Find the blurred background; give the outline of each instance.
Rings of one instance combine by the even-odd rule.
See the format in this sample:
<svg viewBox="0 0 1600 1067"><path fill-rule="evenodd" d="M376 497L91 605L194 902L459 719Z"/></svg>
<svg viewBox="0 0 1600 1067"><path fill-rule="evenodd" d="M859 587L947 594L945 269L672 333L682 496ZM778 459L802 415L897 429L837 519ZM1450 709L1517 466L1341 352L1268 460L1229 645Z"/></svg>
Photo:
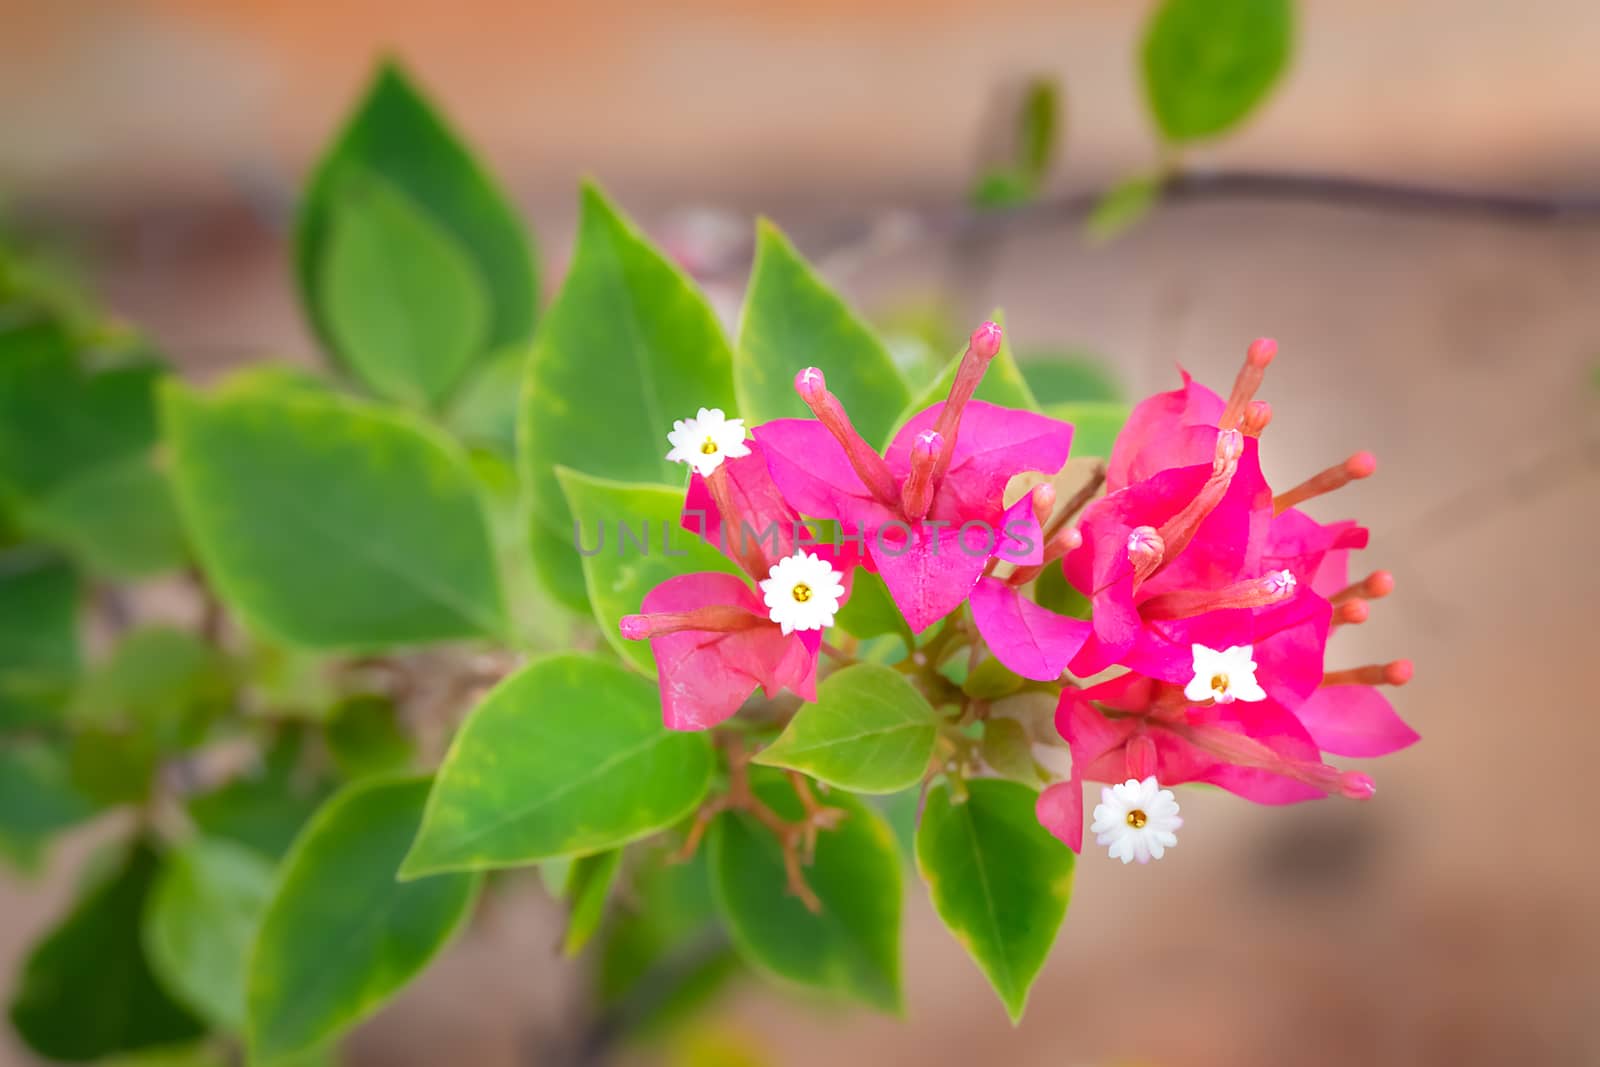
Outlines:
<svg viewBox="0 0 1600 1067"><path fill-rule="evenodd" d="M1269 480L1288 485L1362 447L1378 453L1380 474L1310 508L1322 520L1357 516L1373 529L1366 565L1393 570L1400 589L1335 646L1350 665L1408 655L1418 674L1395 702L1425 741L1376 767L1376 801L1267 810L1206 790L1186 793L1184 845L1159 866L1125 868L1090 849L1080 862L1072 911L1022 1024L1014 1029L912 881L906 930L907 1020L820 1008L748 982L717 1001L688 1044L607 1051L637 1062L1135 1064L1600 1064L1600 923L1592 906L1600 865L1587 843L1600 704L1584 673L1596 646L1600 575L1592 556L1600 495L1600 218L1245 195L1170 203L1112 242L1084 239L1080 214L1038 208L974 219L969 192L1008 126L1019 85L1043 75L1062 85L1061 144L1042 202L1055 204L1151 168L1159 156L1138 86L1136 50L1147 5L1126 0L862 0L514 3L353 0L335 5L208 0L0 0L0 204L14 227L59 249L106 308L142 327L185 374L201 379L264 358L317 360L290 281L290 228L296 190L382 55L401 57L517 200L537 232L547 289L559 282L577 212L576 181L590 175L693 268L722 307L737 310L754 214L772 215L834 284L889 330L938 306L960 332L1002 305L1018 349L1091 352L1133 396L1176 384L1175 361L1224 392L1250 338L1274 335L1282 348L1263 392L1276 414L1263 453ZM1287 79L1248 127L1187 159L1192 166L1352 177L1565 202L1600 195L1600 7L1591 0L1305 0ZM439 963L347 1044L351 1064L567 1062L584 966L556 952L563 915L531 881L513 881ZM77 832L38 877L0 879L0 983L64 906L97 830ZM0 1063L33 1062L7 1032Z"/></svg>

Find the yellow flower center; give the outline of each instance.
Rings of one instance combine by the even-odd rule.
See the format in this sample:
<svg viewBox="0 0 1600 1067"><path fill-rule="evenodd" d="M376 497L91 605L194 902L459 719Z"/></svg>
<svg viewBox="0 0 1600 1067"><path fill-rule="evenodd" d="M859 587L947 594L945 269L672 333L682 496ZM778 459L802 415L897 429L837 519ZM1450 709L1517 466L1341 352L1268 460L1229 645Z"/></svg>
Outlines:
<svg viewBox="0 0 1600 1067"><path fill-rule="evenodd" d="M798 583L793 587L792 592L793 599L797 602L804 603L808 601L812 595L812 590L806 583Z"/></svg>
<svg viewBox="0 0 1600 1067"><path fill-rule="evenodd" d="M1220 673L1212 676L1210 683L1212 690L1219 693L1227 691L1229 683L1229 677L1225 674Z"/></svg>
<svg viewBox="0 0 1600 1067"><path fill-rule="evenodd" d="M1141 809L1133 809L1126 814L1126 821L1129 826L1135 829L1141 829L1145 827L1148 821L1148 815Z"/></svg>
<svg viewBox="0 0 1600 1067"><path fill-rule="evenodd" d="M715 441L711 436L707 436L701 447L701 453L708 455L718 453L718 447Z"/></svg>

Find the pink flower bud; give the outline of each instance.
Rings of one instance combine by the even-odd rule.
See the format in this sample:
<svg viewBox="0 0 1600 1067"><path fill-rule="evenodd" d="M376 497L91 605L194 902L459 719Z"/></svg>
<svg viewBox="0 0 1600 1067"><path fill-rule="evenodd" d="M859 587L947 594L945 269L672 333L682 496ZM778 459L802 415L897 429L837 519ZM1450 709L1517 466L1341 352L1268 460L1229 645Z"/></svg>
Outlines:
<svg viewBox="0 0 1600 1067"><path fill-rule="evenodd" d="M1000 326L992 321L986 321L972 333L969 343L971 351L982 360L987 361L992 360L998 352L1002 341L1002 331Z"/></svg>

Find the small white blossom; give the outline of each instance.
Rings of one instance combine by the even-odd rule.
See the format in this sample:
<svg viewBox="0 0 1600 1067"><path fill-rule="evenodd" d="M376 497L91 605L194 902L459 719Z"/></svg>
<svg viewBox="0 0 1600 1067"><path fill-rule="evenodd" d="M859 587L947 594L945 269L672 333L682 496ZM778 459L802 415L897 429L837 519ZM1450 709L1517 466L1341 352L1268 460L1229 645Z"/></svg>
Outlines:
<svg viewBox="0 0 1600 1067"><path fill-rule="evenodd" d="M841 575L826 561L814 554L802 550L777 562L771 569L768 577L759 583L771 620L779 624L784 635L798 630L818 630L832 625L844 592Z"/></svg>
<svg viewBox="0 0 1600 1067"><path fill-rule="evenodd" d="M719 467L725 458L738 458L748 455L750 451L745 441L745 427L742 419L727 419L721 409L700 408L695 418L675 420L673 429L667 436L672 447L665 457L670 461L687 463L701 476L708 476Z"/></svg>
<svg viewBox="0 0 1600 1067"><path fill-rule="evenodd" d="M1132 778L1122 784L1102 788L1102 801L1094 810L1090 831L1096 834L1098 843L1109 847L1109 856L1126 864L1135 860L1141 863L1162 858L1166 849L1176 845L1176 830L1182 826L1178 805L1171 790L1161 789L1156 778L1152 776L1140 781Z"/></svg>
<svg viewBox="0 0 1600 1067"><path fill-rule="evenodd" d="M1253 659L1253 646L1232 646L1219 652L1199 644L1193 644L1192 648L1194 676L1184 689L1185 698L1195 702L1213 700L1220 705L1239 700L1255 702L1266 699L1266 694L1255 678L1257 666Z"/></svg>

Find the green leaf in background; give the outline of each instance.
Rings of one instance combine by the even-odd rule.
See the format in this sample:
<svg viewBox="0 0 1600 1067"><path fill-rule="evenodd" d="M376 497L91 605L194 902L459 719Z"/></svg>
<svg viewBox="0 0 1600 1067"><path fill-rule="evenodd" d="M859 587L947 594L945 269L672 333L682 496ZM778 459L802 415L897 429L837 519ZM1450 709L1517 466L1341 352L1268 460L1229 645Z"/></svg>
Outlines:
<svg viewBox="0 0 1600 1067"><path fill-rule="evenodd" d="M115 727L81 727L73 732L69 744L69 763L72 782L77 789L97 804L109 806L124 804L141 805L149 798L159 766L162 746L152 732L123 725Z"/></svg>
<svg viewBox="0 0 1600 1067"><path fill-rule="evenodd" d="M316 815L290 851L261 925L248 975L248 1033L252 1062L266 1062L319 1045L372 1013L426 966L464 923L478 894L481 878L472 874L451 874L400 883L395 875L416 831L429 788L428 779L368 779L341 792Z"/></svg>
<svg viewBox="0 0 1600 1067"><path fill-rule="evenodd" d="M1143 41L1142 60L1146 101L1165 139L1185 143L1215 136L1238 124L1264 100L1287 66L1292 46L1294 15L1292 0L1164 0L1147 25Z"/></svg>
<svg viewBox="0 0 1600 1067"><path fill-rule="evenodd" d="M993 210L1012 208L1025 204L1032 200L1036 191L1033 183L1024 172L1007 167L988 170L979 175L969 194L973 206L980 209Z"/></svg>
<svg viewBox="0 0 1600 1067"><path fill-rule="evenodd" d="M77 629L79 582L74 570L58 557L35 548L21 547L0 552L0 731L36 726L53 721L68 698L76 679L80 656Z"/></svg>
<svg viewBox="0 0 1600 1067"><path fill-rule="evenodd" d="M882 578L864 569L857 569L852 577L849 599L837 615L836 622L845 632L862 639L892 634L902 637L909 647L913 642L913 636L903 616L895 605Z"/></svg>
<svg viewBox="0 0 1600 1067"><path fill-rule="evenodd" d="M573 598L582 561L571 544L572 521L555 474L557 466L603 478L683 486L687 469L665 460L673 421L694 416L699 408L720 408L733 418L732 358L715 314L687 276L660 252L592 184L584 187L576 250L566 281L540 328L527 369L519 430L523 469L532 501L535 556L547 586L574 610L583 610L582 600Z"/></svg>
<svg viewBox="0 0 1600 1067"><path fill-rule="evenodd" d="M930 793L916 840L917 863L939 917L984 971L1014 1022L1021 1017L1031 984L1044 963L1064 917L1071 892L1075 856L1038 823L1035 813L1036 792L1017 783L993 779L968 781L966 802L952 803L949 787L942 784Z"/></svg>
<svg viewBox="0 0 1600 1067"><path fill-rule="evenodd" d="M992 715L985 723L981 751L985 763L1001 776L1037 790L1043 787L1044 783L1032 753L1032 747L1025 727L1016 719Z"/></svg>
<svg viewBox="0 0 1600 1067"><path fill-rule="evenodd" d="M1089 619L1092 607L1091 601L1067 582L1062 567L1058 565L1046 568L1035 581L1034 598L1041 606L1062 615L1083 619Z"/></svg>
<svg viewBox="0 0 1600 1067"><path fill-rule="evenodd" d="M909 391L880 339L825 282L775 226L764 220L758 225L757 248L744 306L734 366L740 414L750 426L776 418L811 416L794 389L795 374L811 365L823 370L829 390L839 397L859 433L869 441L884 439L909 401Z"/></svg>
<svg viewBox="0 0 1600 1067"><path fill-rule="evenodd" d="M174 452L174 473L179 499L206 570L225 601L270 636L314 648L374 648L505 633L507 628L488 525L476 481L463 453L443 435L410 417L339 397L233 388L207 397L177 386L164 393L164 420Z"/></svg>
<svg viewBox="0 0 1600 1067"><path fill-rule="evenodd" d="M356 373L381 396L412 404L436 408L458 384L474 357L482 352L490 321L489 296L465 248L404 195L382 179L349 177L337 196L320 274L319 302L335 347Z"/></svg>
<svg viewBox="0 0 1600 1067"><path fill-rule="evenodd" d="M461 439L472 446L493 450L498 455L509 458L515 454L516 431L522 379L528 352L519 348L495 356L483 363L457 390L445 415L446 425Z"/></svg>
<svg viewBox="0 0 1600 1067"><path fill-rule="evenodd" d="M1119 182L1106 191L1095 204L1084 224L1085 235L1091 242L1100 243L1109 241L1125 233L1142 221L1159 200L1162 188L1160 176L1140 175Z"/></svg>
<svg viewBox="0 0 1600 1067"><path fill-rule="evenodd" d="M476 281L488 289L489 313L482 348L487 350L524 343L532 334L537 309L538 283L530 236L522 218L453 131L397 65L391 62L381 66L360 105L322 160L308 186L298 221L295 252L297 278L306 310L319 334L338 352L326 298L330 290L324 274L330 267L329 243L334 240L341 201L349 181L375 177L387 183L442 232L471 263Z"/></svg>
<svg viewBox="0 0 1600 1067"><path fill-rule="evenodd" d="M608 643L627 661L653 677L656 667L648 642L623 639L617 626L624 615L638 612L644 595L667 578L697 572L741 573L735 565L694 533L680 528L684 491L656 486L610 482L563 469L557 472L581 542L582 566L593 615Z"/></svg>
<svg viewBox="0 0 1600 1067"><path fill-rule="evenodd" d="M500 683L462 724L440 769L419 833L400 873L407 879L438 871L522 866L561 855L581 855L614 848L674 824L695 809L710 784L712 752L706 735L668 731L662 724L659 693L654 682L607 662L578 654L560 654L537 660Z"/></svg>
<svg viewBox="0 0 1600 1067"><path fill-rule="evenodd" d="M963 691L969 696L982 700L993 700L1009 695L1022 687L1024 680L1007 668L996 658L989 656L980 661L974 669L969 672L962 684Z"/></svg>
<svg viewBox="0 0 1600 1067"><path fill-rule="evenodd" d="M1047 407L1058 404L1095 402L1118 402L1126 400L1124 390L1101 357L1078 351L1033 351L1020 362L1020 369L1038 403Z"/></svg>
<svg viewBox="0 0 1600 1067"><path fill-rule="evenodd" d="M1053 403L1046 406L1046 414L1073 424L1072 456L1076 459L1089 456L1109 458L1116 438L1127 420L1131 410L1128 405L1118 402Z"/></svg>
<svg viewBox="0 0 1600 1067"><path fill-rule="evenodd" d="M57 745L41 740L31 739L0 745L0 836L15 849L42 850L53 835L90 817L96 811L93 802L73 784L66 752Z"/></svg>
<svg viewBox="0 0 1600 1067"><path fill-rule="evenodd" d="M188 814L205 834L238 842L271 859L283 857L300 831L331 793L331 787L321 779L300 772L298 764L305 737L301 729L286 727L267 751L261 766L232 780L214 791L192 797L188 803Z"/></svg>
<svg viewBox="0 0 1600 1067"><path fill-rule="evenodd" d="M729 813L719 817L712 829L710 842L713 883L719 908L742 956L754 966L783 980L862 1001L882 1011L897 1013L903 1008L899 952L902 900L901 865L893 834L881 816L853 798L835 793L824 802L848 812L837 828L818 835L814 862L802 869L807 884L822 903L821 913L813 913L788 890L784 862L778 842L768 829L747 814ZM757 796L786 819L798 819L803 812L791 786L777 771L751 775Z"/></svg>
<svg viewBox="0 0 1600 1067"><path fill-rule="evenodd" d="M970 193L971 201L979 208L1007 208L1027 203L1033 199L1047 178L1055 157L1059 136L1060 92L1058 84L1051 78L1036 78L1024 85L1016 104L1011 143L1003 149L998 146L985 157L1010 159L1006 164L992 167L981 174Z"/></svg>
<svg viewBox="0 0 1600 1067"><path fill-rule="evenodd" d="M563 951L569 958L578 955L599 929L612 888L620 870L623 850L614 849L579 858L573 862L567 879L566 894L571 906L566 934L563 941Z"/></svg>
<svg viewBox="0 0 1600 1067"><path fill-rule="evenodd" d="M933 753L937 724L936 711L901 672L877 664L853 664L828 676L819 686L816 703L803 705L781 735L754 758L756 763L801 771L831 785L858 793L879 794L896 792L916 784L927 770Z"/></svg>
<svg viewBox="0 0 1600 1067"><path fill-rule="evenodd" d="M158 877L143 917L143 941L152 969L172 994L213 1025L228 1031L241 1031L245 1023L245 984L249 954L270 894L274 875L273 866L254 851L228 841L195 838L170 853Z"/></svg>
<svg viewBox="0 0 1600 1067"><path fill-rule="evenodd" d="M126 632L107 661L88 672L70 708L74 723L123 727L149 733L162 746L191 745L202 740L207 725L231 707L235 683L230 666L219 649L187 631L165 626L148 626Z"/></svg>
<svg viewBox="0 0 1600 1067"><path fill-rule="evenodd" d="M324 735L330 753L342 772L349 778L402 771L413 762L417 746L401 725L398 710L391 699L380 695L363 694L345 698L331 711Z"/></svg>
<svg viewBox="0 0 1600 1067"><path fill-rule="evenodd" d="M34 947L24 966L10 1008L12 1024L27 1046L46 1059L84 1063L116 1054L192 1040L204 1032L202 1024L168 996L153 975L141 939L141 920L161 862L149 845L141 842L133 847L118 868L89 887L62 922Z"/></svg>
<svg viewBox="0 0 1600 1067"><path fill-rule="evenodd" d="M626 893L619 893L617 905L602 932L595 977L596 994L607 1015L633 1044L670 1040L703 1013L708 1004L746 971L720 924L713 897L706 849L701 849L686 862L656 860L631 873Z"/></svg>
<svg viewBox="0 0 1600 1067"><path fill-rule="evenodd" d="M1057 152L1057 147L1061 139L1061 95L1058 83L1052 78L1035 78L1026 86L1018 113L1018 161L1021 168L1036 183L1041 182L1048 174Z"/></svg>
<svg viewBox="0 0 1600 1067"><path fill-rule="evenodd" d="M127 364L93 372L80 369L66 334L55 324L36 321L0 329L0 498L6 498L25 532L63 548L95 570L115 576L143 576L180 565L185 549L167 484L152 465L151 451L155 443L154 390L166 372L154 363Z"/></svg>
<svg viewBox="0 0 1600 1067"><path fill-rule="evenodd" d="M974 395L975 399L1001 406L1033 411L1039 410L1039 403L1014 356L1008 331L1003 331L1001 347L990 364ZM945 401L955 380L965 349L963 344L963 352L957 354L934 380L906 405L894 421L893 427L896 431L913 416L933 404ZM997 308L991 318L1004 327L1005 314ZM882 438L886 444L892 439L892 433Z"/></svg>

